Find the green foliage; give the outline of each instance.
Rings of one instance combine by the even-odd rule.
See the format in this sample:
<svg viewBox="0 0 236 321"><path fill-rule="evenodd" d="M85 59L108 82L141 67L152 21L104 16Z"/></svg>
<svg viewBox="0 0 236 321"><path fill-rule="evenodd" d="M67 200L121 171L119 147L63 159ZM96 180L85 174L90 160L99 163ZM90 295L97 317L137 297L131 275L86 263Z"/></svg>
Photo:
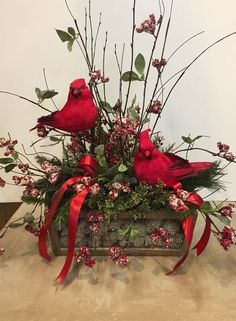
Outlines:
<svg viewBox="0 0 236 321"><path fill-rule="evenodd" d="M40 103L41 103L46 99L50 99L57 95L59 93L54 90L53 90L45 89L47 90L42 90L39 88L35 88L35 92L38 98L39 102Z"/></svg>
<svg viewBox="0 0 236 321"><path fill-rule="evenodd" d="M7 158L0 158L0 164L9 164L14 162L14 159L10 158L9 158L5 157Z"/></svg>
<svg viewBox="0 0 236 321"><path fill-rule="evenodd" d="M113 113L114 115L115 111L114 110L108 102L102 101L100 103L100 107L104 110L109 113Z"/></svg>
<svg viewBox="0 0 236 321"><path fill-rule="evenodd" d="M71 52L73 47L73 45L76 39L77 39L77 35L75 29L72 27L68 27L67 32L65 31L56 29L56 31L59 37L62 42L67 42L67 48L69 52Z"/></svg>
<svg viewBox="0 0 236 321"><path fill-rule="evenodd" d="M5 167L5 172L8 173L12 171L17 165L18 164L10 164L6 166Z"/></svg>
<svg viewBox="0 0 236 321"><path fill-rule="evenodd" d="M135 61L135 67L140 76L143 76L145 68L145 59L141 53L139 53L136 58Z"/></svg>
<svg viewBox="0 0 236 321"><path fill-rule="evenodd" d="M184 190L192 191L196 189L196 188L203 187L211 190L224 189L224 184L219 180L219 176L224 174L220 171L219 163L220 164L219 162L215 162L214 161L213 166L202 172L197 176L196 176L182 180Z"/></svg>
<svg viewBox="0 0 236 321"><path fill-rule="evenodd" d="M126 172L128 169L128 167L122 163L121 163L118 168L118 171L121 173Z"/></svg>
<svg viewBox="0 0 236 321"><path fill-rule="evenodd" d="M138 74L133 71L131 72L132 71L128 71L122 74L124 75L121 76L121 80L125 82L134 81L139 81L143 80L138 76Z"/></svg>
<svg viewBox="0 0 236 321"><path fill-rule="evenodd" d="M210 136L203 135L199 135L192 139L190 136L189 134L189 136L185 137L187 136L182 136L182 140L186 143L190 145L194 144L195 141L198 140L203 137L208 137Z"/></svg>

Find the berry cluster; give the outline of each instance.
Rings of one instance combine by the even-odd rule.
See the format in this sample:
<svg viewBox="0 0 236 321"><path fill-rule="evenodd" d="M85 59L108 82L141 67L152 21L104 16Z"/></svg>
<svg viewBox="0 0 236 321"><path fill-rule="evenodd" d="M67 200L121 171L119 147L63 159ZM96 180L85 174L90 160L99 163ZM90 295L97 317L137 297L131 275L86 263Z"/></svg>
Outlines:
<svg viewBox="0 0 236 321"><path fill-rule="evenodd" d="M6 152L5 150L4 156L8 156L12 154L13 154L14 150L15 151L14 147L17 143L17 140L6 139L4 138L0 138L0 148L2 147L6 147Z"/></svg>
<svg viewBox="0 0 236 321"><path fill-rule="evenodd" d="M89 226L91 230L95 233L98 233L99 232L101 227L101 223L104 221L103 217L100 212L98 212L94 215L88 214L88 219L87 219L90 225Z"/></svg>
<svg viewBox="0 0 236 321"><path fill-rule="evenodd" d="M102 75L100 70L95 70L97 71L89 72L90 79L93 83L94 82L98 80L102 81L100 82L103 83L107 83L109 81L109 77L107 77L103 75Z"/></svg>
<svg viewBox="0 0 236 321"><path fill-rule="evenodd" d="M109 256L111 260L115 263L119 264L123 266L127 266L128 262L127 256L126 255L124 249L118 246L114 246L109 249Z"/></svg>
<svg viewBox="0 0 236 321"><path fill-rule="evenodd" d="M37 135L42 138L47 137L48 133L49 135L50 129L45 129L47 128L43 126L41 127L37 127Z"/></svg>
<svg viewBox="0 0 236 321"><path fill-rule="evenodd" d="M54 185L57 181L60 175L61 169L61 167L59 166L53 165L48 161L44 161L41 165L41 167L45 172L47 174L47 178L50 183Z"/></svg>
<svg viewBox="0 0 236 321"><path fill-rule="evenodd" d="M140 25L140 26L136 28L136 31L139 33L145 32L150 34L154 35L156 27L157 24L156 19L154 14L150 14L148 19L144 20Z"/></svg>
<svg viewBox="0 0 236 321"><path fill-rule="evenodd" d="M79 248L81 249L76 250L78 251L74 253L74 259L76 263L83 261L87 267L88 267L92 268L96 263L96 259L92 259L91 256L90 250L85 246L83 246Z"/></svg>
<svg viewBox="0 0 236 321"><path fill-rule="evenodd" d="M219 210L220 214L225 217L230 221L231 221L232 215L235 211L236 209L234 204L229 204L223 207Z"/></svg>
<svg viewBox="0 0 236 321"><path fill-rule="evenodd" d="M95 195L99 194L100 190L100 185L98 183L92 184L92 178L89 176L85 176L81 178L80 183L76 184L73 186L74 190L78 193L82 192L84 189L88 189L90 194Z"/></svg>
<svg viewBox="0 0 236 321"><path fill-rule="evenodd" d="M36 188L35 184L32 180L32 178L30 175L26 175L21 177L19 176L13 176L12 178L15 184L18 185L26 186L25 190L23 191L23 195L25 196L29 196L35 198L36 198L41 194L39 190Z"/></svg>
<svg viewBox="0 0 236 321"><path fill-rule="evenodd" d="M155 67L159 72L163 66L164 67L167 63L166 59L162 58L160 59L154 59L152 62L152 66Z"/></svg>
<svg viewBox="0 0 236 321"><path fill-rule="evenodd" d="M175 194L171 194L173 195L170 195L169 200L169 205L168 205L169 207L177 212L183 212L188 210L189 209L187 205L184 202L184 200Z"/></svg>
<svg viewBox="0 0 236 321"><path fill-rule="evenodd" d="M116 182L112 184L112 189L113 190L109 191L108 197L113 200L115 200L118 196L120 192L129 193L131 192L131 189L129 183L125 183L125 184L120 182Z"/></svg>
<svg viewBox="0 0 236 321"><path fill-rule="evenodd" d="M23 190L23 195L26 196L27 196L31 197L36 198L41 195L41 192L38 190L33 182L29 182L26 187L24 191Z"/></svg>
<svg viewBox="0 0 236 321"><path fill-rule="evenodd" d="M32 182L32 177L29 175L22 176L18 176L14 175L12 178L12 179L16 185L19 185L26 186L30 183Z"/></svg>
<svg viewBox="0 0 236 321"><path fill-rule="evenodd" d="M25 227L25 230L33 234L35 235L33 236L39 236L40 230L36 228L29 224L28 223Z"/></svg>
<svg viewBox="0 0 236 321"><path fill-rule="evenodd" d="M150 113L156 114L160 114L162 110L162 105L160 101L158 100L155 101L148 107L147 112Z"/></svg>
<svg viewBox="0 0 236 321"><path fill-rule="evenodd" d="M114 165L118 163L120 159L120 155L127 154L134 148L135 141L137 133L137 129L140 124L139 121L125 117L120 117L122 118L117 118L112 121L113 127L112 133L107 133L107 138L110 138L110 140L105 146L104 154L110 166Z"/></svg>
<svg viewBox="0 0 236 321"><path fill-rule="evenodd" d="M234 245L235 243L236 230L232 227L230 226L225 226L222 231L218 233L221 238L220 241L221 246L227 251L231 245Z"/></svg>
<svg viewBox="0 0 236 321"><path fill-rule="evenodd" d="M26 164L20 163L19 165L18 163L18 168L23 172L21 173L26 173L27 172L29 168L29 164L27 162Z"/></svg>
<svg viewBox="0 0 236 321"><path fill-rule="evenodd" d="M70 139L71 143L68 145L68 149L73 153L77 153L80 152L81 148L80 146L79 137L77 136L72 136Z"/></svg>
<svg viewBox="0 0 236 321"><path fill-rule="evenodd" d="M226 144L219 142L218 141L217 146L219 149L219 155L221 156L227 160L231 162L232 161L234 161L236 157L231 153L233 152L229 152L230 146Z"/></svg>
<svg viewBox="0 0 236 321"><path fill-rule="evenodd" d="M154 232L150 235L149 235L151 240L154 245L156 245L158 240L160 240L165 247L168 248L171 242L173 241L167 229L161 227L157 227Z"/></svg>

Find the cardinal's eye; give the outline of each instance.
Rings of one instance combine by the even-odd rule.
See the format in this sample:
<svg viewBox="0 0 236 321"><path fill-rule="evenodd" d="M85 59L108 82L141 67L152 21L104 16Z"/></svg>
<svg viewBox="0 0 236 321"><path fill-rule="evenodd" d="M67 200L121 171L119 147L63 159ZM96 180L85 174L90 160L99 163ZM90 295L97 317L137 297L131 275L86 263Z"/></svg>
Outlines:
<svg viewBox="0 0 236 321"><path fill-rule="evenodd" d="M81 88L75 87L76 88L72 88L71 91L72 95L75 97L79 97L81 94Z"/></svg>

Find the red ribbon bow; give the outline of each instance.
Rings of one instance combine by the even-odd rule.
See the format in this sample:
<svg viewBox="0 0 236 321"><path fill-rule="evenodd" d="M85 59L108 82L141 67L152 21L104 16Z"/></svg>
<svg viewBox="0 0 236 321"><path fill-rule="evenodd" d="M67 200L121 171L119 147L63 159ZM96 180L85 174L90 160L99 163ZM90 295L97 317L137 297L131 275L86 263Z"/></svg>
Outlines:
<svg viewBox="0 0 236 321"><path fill-rule="evenodd" d="M68 220L68 251L67 255L66 260L62 269L56 279L57 280L62 283L65 279L68 273L73 259L76 235L77 226L81 208L86 197L90 189L85 188L71 200L70 204ZM68 179L66 182L65 181L56 193L49 208L48 213L46 217L45 222L41 229L39 234L38 247L40 255L46 259L51 261L51 257L48 255L47 246L47 236L48 230L52 222L55 215L60 202L64 194L68 187L80 181L83 176L79 176ZM80 164L84 171L84 172L94 176L97 164L93 157L90 155L85 155L80 159Z"/></svg>
<svg viewBox="0 0 236 321"><path fill-rule="evenodd" d="M194 226L193 222L193 218L190 214L190 216L186 218L182 221L182 227L185 237L187 244L187 249L185 255L179 260L171 271L165 275L169 275L173 273L186 259L188 255L190 248L193 236ZM204 231L202 236L198 243L192 249L196 249L197 255L198 256L203 252L206 247L210 237L211 227L211 222L208 216L206 218L206 223ZM203 202L202 198L196 193L192 193L186 200L188 202L200 207ZM182 185L183 184L179 183L172 187L176 189L182 188Z"/></svg>

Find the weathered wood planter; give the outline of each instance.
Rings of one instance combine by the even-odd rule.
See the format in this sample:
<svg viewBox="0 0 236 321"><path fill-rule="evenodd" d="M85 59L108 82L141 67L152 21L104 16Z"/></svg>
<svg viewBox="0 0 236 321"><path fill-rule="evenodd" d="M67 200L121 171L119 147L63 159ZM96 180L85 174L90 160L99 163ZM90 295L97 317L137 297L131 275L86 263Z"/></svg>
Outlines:
<svg viewBox="0 0 236 321"><path fill-rule="evenodd" d="M184 254L186 249L186 243L183 232L181 222L170 215L168 215L163 211L147 212L144 218L140 218L134 221L126 214L119 214L119 219L109 221L111 222L104 221L101 225L101 229L99 233L95 234L90 230L86 215L81 213L81 215L77 229L76 248L83 246L87 246L90 248L92 255L99 256L108 256L108 249L112 246L120 246L124 248L127 255L132 256L180 256ZM55 255L67 255L68 239L68 233L67 228L59 232L56 230L56 226L53 224L50 229L50 235L53 251ZM173 241L171 242L169 247L165 248L161 242L153 245L149 236L156 227L162 227L168 230ZM131 225L140 231L135 237L119 235L118 230L122 229L124 230ZM197 212L193 212L193 224L195 225L197 217Z"/></svg>

